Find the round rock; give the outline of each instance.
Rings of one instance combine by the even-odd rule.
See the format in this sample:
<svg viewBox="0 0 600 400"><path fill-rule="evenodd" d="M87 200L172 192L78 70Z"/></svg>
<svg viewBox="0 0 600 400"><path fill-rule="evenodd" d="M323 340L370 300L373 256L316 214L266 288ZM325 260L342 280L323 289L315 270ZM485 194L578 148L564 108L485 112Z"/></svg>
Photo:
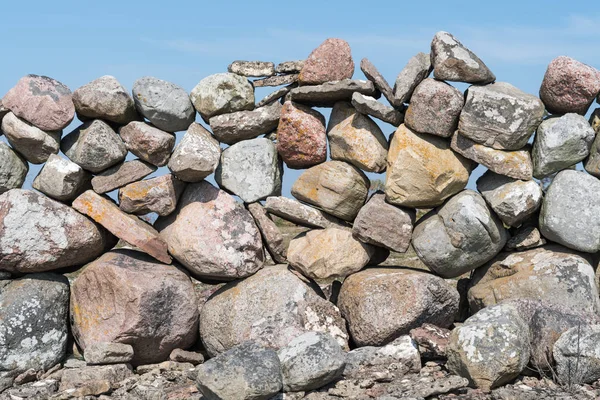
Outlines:
<svg viewBox="0 0 600 400"><path fill-rule="evenodd" d="M201 125L197 123L192 123L184 135L180 142L175 148L168 163L168 168L178 179L188 182L199 182L213 173L219 164L221 149L218 141Z"/></svg>
<svg viewBox="0 0 600 400"><path fill-rule="evenodd" d="M147 123L138 121L133 121L124 126L119 129L119 135L124 142L127 149L132 153L141 159L154 165L159 167L167 164L171 156L175 143L175 136L172 134L159 129Z"/></svg>
<svg viewBox="0 0 600 400"><path fill-rule="evenodd" d="M0 194L1 194L12 189L17 189L22 187L29 169L28 163L16 152L8 145L4 142L0 142Z"/></svg>
<svg viewBox="0 0 600 400"><path fill-rule="evenodd" d="M342 39L330 38L324 41L320 46L313 50L309 56L305 61L299 76L299 81L300 85L317 85L331 81L338 81L352 78L354 71L354 64L349 44Z"/></svg>
<svg viewBox="0 0 600 400"><path fill-rule="evenodd" d="M101 119L113 122L120 125L125 125L139 118L135 108L134 102L128 92L118 81L115 77L109 75L105 75L75 90L73 94L73 100L77 114L84 117L92 119Z"/></svg>
<svg viewBox="0 0 600 400"><path fill-rule="evenodd" d="M190 98L195 108L207 122L209 118L217 115L246 110L253 110L255 101L254 93L254 89L250 82L244 77L233 73L218 73L207 77L201 80L191 91Z"/></svg>
<svg viewBox="0 0 600 400"><path fill-rule="evenodd" d="M32 164L41 164L47 161L48 157L52 154L58 153L60 146L60 140L62 135L62 131L55 131L45 132L24 120L17 117L14 113L10 112L2 119L2 130L10 144Z"/></svg>

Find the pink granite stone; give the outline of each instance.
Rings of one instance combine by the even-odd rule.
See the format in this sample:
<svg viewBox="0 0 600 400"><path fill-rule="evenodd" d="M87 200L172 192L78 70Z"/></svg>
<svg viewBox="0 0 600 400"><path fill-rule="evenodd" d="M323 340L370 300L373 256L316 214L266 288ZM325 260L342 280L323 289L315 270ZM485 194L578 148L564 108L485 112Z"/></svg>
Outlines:
<svg viewBox="0 0 600 400"><path fill-rule="evenodd" d="M300 85L316 85L331 81L337 81L352 78L354 70L354 65L349 44L345 41L341 39L329 38L313 51L305 62L299 76L299 81Z"/></svg>

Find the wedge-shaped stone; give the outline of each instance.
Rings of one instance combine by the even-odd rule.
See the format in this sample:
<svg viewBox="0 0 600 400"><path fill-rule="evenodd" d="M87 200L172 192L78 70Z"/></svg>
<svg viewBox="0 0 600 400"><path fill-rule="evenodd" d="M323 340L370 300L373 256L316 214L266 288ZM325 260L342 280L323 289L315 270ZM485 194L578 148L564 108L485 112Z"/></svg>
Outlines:
<svg viewBox="0 0 600 400"><path fill-rule="evenodd" d="M100 194L112 191L128 184L139 180L156 171L157 167L153 165L137 159L138 160L127 161L121 164L112 167L104 171L92 178L91 183L94 191Z"/></svg>
<svg viewBox="0 0 600 400"><path fill-rule="evenodd" d="M217 140L201 124L193 123L187 130L179 144L176 146L168 164L168 168L178 179L188 182L199 182L214 172L218 165L221 153L221 149Z"/></svg>
<svg viewBox="0 0 600 400"><path fill-rule="evenodd" d="M406 103L410 102L411 97L415 88L426 78L428 77L432 70L430 54L420 52L411 58L399 74L396 79L394 87L394 93L395 99L394 106L399 107Z"/></svg>
<svg viewBox="0 0 600 400"><path fill-rule="evenodd" d="M166 165L169 160L172 151L175 145L175 136L172 134L159 129L147 123L138 121L134 121L119 129L119 134L129 151L141 159L159 167Z"/></svg>
<svg viewBox="0 0 600 400"><path fill-rule="evenodd" d="M354 65L349 44L345 40L334 38L328 38L320 46L313 50L304 63L300 73L299 80L301 85L316 85L331 81L338 81L351 78L354 72Z"/></svg>
<svg viewBox="0 0 600 400"><path fill-rule="evenodd" d="M391 105L395 106L395 99L392 88L389 84L377 69L367 58L363 58L360 64L360 68L363 73L367 78L368 80L373 82L375 86L383 95L388 101Z"/></svg>
<svg viewBox="0 0 600 400"><path fill-rule="evenodd" d="M284 244L284 239L282 233L263 207L259 202L255 202L247 205L248 210L251 214L261 234L264 243L271 256L276 263L286 263L287 249Z"/></svg>

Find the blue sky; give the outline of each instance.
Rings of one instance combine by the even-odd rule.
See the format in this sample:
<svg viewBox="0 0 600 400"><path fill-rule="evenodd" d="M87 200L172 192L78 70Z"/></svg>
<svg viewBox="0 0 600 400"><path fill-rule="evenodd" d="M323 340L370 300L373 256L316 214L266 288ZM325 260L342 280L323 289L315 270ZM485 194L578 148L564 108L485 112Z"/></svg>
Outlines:
<svg viewBox="0 0 600 400"><path fill-rule="evenodd" d="M595 1L562 2L554 1L539 2L506 0L493 5L480 1L444 2L353 1L339 2L316 1L282 2L244 1L212 2L179 0L174 2L107 0L100 2L30 0L3 4L0 31L3 51L2 72L0 76L0 95L4 95L22 76L31 73L49 75L74 89L102 75L113 75L129 90L137 78L149 75L174 82L189 91L203 78L211 74L225 71L230 62L237 59L261 60L278 62L304 58L327 37L340 37L350 42L356 66L355 78L365 79L358 66L362 57L369 58L391 84L410 57L419 51L428 52L431 38L439 30L449 31L477 54L496 75L499 81L506 81L536 96L547 65L555 56L568 55L600 69L600 12ZM289 189L299 172L287 171L284 180L284 195L289 195ZM39 167L31 166L27 185L34 178ZM271 91L267 89L257 90L257 101ZM389 135L395 128L381 123L384 132ZM76 121L63 134L76 127Z"/></svg>

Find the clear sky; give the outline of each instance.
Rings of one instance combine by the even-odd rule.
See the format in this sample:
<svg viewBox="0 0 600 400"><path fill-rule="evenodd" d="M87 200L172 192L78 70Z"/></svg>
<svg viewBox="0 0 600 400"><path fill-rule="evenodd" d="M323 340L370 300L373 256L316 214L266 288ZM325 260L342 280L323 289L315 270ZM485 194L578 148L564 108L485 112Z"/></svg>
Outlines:
<svg viewBox="0 0 600 400"><path fill-rule="evenodd" d="M365 79L358 66L363 57L369 58L391 84L408 59L419 51L428 52L432 37L439 29L451 32L482 59L501 81L506 81L536 96L547 65L555 56L568 55L600 69L600 10L597 1L522 1L505 0L501 2L471 1L452 2L348 1L199 1L115 1L30 0L3 2L0 28L3 56L0 78L0 95L4 95L22 76L30 73L51 76L73 89L103 75L113 75L129 90L137 78L148 75L174 82L189 91L203 78L213 73L224 72L231 61L241 59L279 62L304 58L327 37L340 37L350 42L356 66L355 78ZM284 179L284 195L289 195L289 188L299 173L287 170ZM40 168L32 165L26 186L35 176ZM257 90L257 101L272 89ZM384 132L389 135L395 128L381 123ZM63 134L78 126L76 120Z"/></svg>

